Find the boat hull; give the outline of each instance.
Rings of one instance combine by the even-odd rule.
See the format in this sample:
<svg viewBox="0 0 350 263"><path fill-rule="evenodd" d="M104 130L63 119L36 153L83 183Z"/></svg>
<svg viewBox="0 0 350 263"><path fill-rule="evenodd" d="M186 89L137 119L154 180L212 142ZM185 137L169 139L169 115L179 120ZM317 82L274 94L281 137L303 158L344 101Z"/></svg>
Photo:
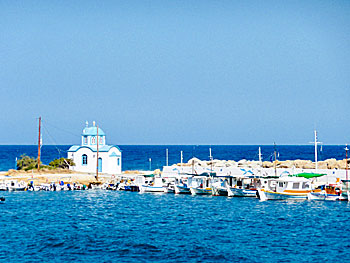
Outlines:
<svg viewBox="0 0 350 263"><path fill-rule="evenodd" d="M190 190L192 195L212 195L212 189L210 188L192 188L191 186Z"/></svg>
<svg viewBox="0 0 350 263"><path fill-rule="evenodd" d="M182 186L175 185L175 194L191 194L190 188Z"/></svg>
<svg viewBox="0 0 350 263"><path fill-rule="evenodd" d="M141 186L140 188L140 192L143 193L157 193L162 192L163 194L165 189L164 187L150 186Z"/></svg>
<svg viewBox="0 0 350 263"><path fill-rule="evenodd" d="M307 196L308 200L314 200L331 201L336 201L341 200L341 196L332 194L328 194L324 192L309 192Z"/></svg>
<svg viewBox="0 0 350 263"><path fill-rule="evenodd" d="M306 200L307 198L308 193L297 193L279 192L275 192L264 190L263 191L264 195L265 193L266 199L267 200ZM261 195L260 192L259 194Z"/></svg>
<svg viewBox="0 0 350 263"><path fill-rule="evenodd" d="M231 197L257 197L257 190L249 189L231 188L229 188L228 191L228 196Z"/></svg>
<svg viewBox="0 0 350 263"><path fill-rule="evenodd" d="M228 196L228 190L226 188L222 187L212 187L212 195L215 196Z"/></svg>

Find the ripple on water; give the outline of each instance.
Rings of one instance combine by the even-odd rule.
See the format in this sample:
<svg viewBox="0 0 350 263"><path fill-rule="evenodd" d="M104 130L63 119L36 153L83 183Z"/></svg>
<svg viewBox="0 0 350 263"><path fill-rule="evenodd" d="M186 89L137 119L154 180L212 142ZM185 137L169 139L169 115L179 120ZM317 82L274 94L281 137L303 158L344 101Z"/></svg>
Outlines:
<svg viewBox="0 0 350 263"><path fill-rule="evenodd" d="M219 261L236 262L300 262L319 261L319 259L350 258L349 215L350 208L349 204L336 202L262 202L253 198L243 198L199 197L176 195L159 195L106 191L79 191L73 192L4 193L7 202L0 206L0 233L4 240L0 244L0 259L12 262L20 258L25 262L49 260L55 262L78 261L119 262L215 262Z"/></svg>

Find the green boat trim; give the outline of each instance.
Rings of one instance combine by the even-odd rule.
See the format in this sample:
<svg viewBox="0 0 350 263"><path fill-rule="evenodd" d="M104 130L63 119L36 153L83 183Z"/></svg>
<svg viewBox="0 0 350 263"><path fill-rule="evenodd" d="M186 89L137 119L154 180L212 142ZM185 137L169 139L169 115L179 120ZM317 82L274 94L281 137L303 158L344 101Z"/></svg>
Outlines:
<svg viewBox="0 0 350 263"><path fill-rule="evenodd" d="M303 177L309 179L317 177L320 177L325 175L327 174L313 173L299 173L297 174L291 175L289 176L296 177Z"/></svg>

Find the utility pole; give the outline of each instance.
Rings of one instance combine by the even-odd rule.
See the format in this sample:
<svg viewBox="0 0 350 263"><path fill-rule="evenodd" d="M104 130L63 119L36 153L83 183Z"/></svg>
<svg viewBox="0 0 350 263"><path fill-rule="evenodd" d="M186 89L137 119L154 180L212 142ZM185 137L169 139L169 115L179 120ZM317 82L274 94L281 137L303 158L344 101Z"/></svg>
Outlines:
<svg viewBox="0 0 350 263"><path fill-rule="evenodd" d="M38 157L37 159L38 163L38 167L37 165L38 173L40 169L40 165L41 149L41 117L39 117L39 128L38 143Z"/></svg>
<svg viewBox="0 0 350 263"><path fill-rule="evenodd" d="M99 136L98 132L99 128L98 130L98 125L96 126L97 128L97 155L96 170L96 179L98 182L99 168Z"/></svg>

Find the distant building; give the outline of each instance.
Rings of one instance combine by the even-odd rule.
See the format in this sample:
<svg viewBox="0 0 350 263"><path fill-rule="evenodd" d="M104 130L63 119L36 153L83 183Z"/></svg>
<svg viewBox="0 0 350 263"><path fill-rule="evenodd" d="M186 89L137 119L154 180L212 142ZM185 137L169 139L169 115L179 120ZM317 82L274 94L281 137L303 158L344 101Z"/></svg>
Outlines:
<svg viewBox="0 0 350 263"><path fill-rule="evenodd" d="M98 128L98 139L97 136L97 128L94 122L92 127L89 127L87 122L85 127L83 130L82 136L81 145L72 145L68 151L68 158L74 160L75 166L70 168L75 171L84 172L95 173L97 164L97 140L99 140L98 146L99 150L98 163L98 168L99 172L103 173L112 174L121 174L121 152L118 146L106 144L106 136L102 129Z"/></svg>

